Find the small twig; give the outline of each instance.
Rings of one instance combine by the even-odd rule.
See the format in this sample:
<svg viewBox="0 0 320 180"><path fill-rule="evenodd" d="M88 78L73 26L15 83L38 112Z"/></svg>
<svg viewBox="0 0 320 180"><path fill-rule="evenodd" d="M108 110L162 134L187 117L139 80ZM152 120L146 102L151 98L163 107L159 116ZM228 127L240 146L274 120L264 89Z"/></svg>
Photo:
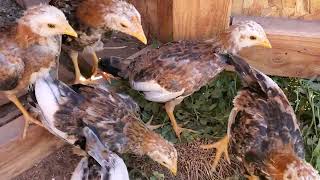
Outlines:
<svg viewBox="0 0 320 180"><path fill-rule="evenodd" d="M129 47L127 46L120 46L118 47L105 47L102 49L111 49L109 50L116 49L123 49Z"/></svg>

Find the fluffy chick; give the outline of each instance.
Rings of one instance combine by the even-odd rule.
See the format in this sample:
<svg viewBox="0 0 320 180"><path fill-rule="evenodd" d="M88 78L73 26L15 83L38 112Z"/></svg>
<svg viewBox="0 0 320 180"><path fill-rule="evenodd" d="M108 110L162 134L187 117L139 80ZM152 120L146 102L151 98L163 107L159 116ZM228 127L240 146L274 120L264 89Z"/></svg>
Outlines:
<svg viewBox="0 0 320 180"><path fill-rule="evenodd" d="M22 113L26 121L23 136L24 138L26 134L29 121L40 125L42 124L33 118L26 110L18 99L16 95L26 90L27 90L29 85L33 84L38 78L48 73L50 69L56 66L57 62L57 57L60 52L60 35L65 34L73 36L77 36L76 32L72 29L63 13L55 7L47 5L40 5L27 9L24 14L18 21L16 26L12 27L11 32L0 32L0 91L6 95L19 109Z"/></svg>
<svg viewBox="0 0 320 180"><path fill-rule="evenodd" d="M233 66L242 80L245 87L239 91L234 100L234 107L229 118L227 136L221 140L228 142L223 144L227 150L229 139L231 142L230 146L244 165L249 176L249 179L257 179L258 177L277 180L301 179L302 180L316 180L320 179L317 171L308 163L304 159L304 153L303 140L295 114L286 96L276 83L270 78L264 74L248 65L240 56L226 55L218 55L229 64Z"/></svg>
<svg viewBox="0 0 320 180"><path fill-rule="evenodd" d="M141 17L139 13L133 5L123 0L84 0L80 1L72 1L68 4L65 2L61 3L53 1L52 4L56 5L60 8L65 9L67 16L74 21L73 25L76 29L80 37L69 42L65 42L66 45L70 45L73 50L82 51L83 49L84 55L92 55L94 61L93 66L93 74L91 80L98 72L98 58L94 52L103 49L103 44L101 41L103 34L107 31L112 30L119 31L137 38L138 39L145 44L148 43L141 24ZM79 69L77 52L72 51L71 58L75 67L75 84L80 83L86 83L81 74Z"/></svg>
<svg viewBox="0 0 320 180"><path fill-rule="evenodd" d="M125 95L116 93L112 91L107 87L101 86L95 86L75 85L71 88L61 82L54 80L49 76L49 77L37 81L35 85L35 95L37 103L44 117L42 121L46 128L54 134L64 139L73 145L83 136L82 129L87 126L95 132L104 146L112 152L123 153L132 153L138 155L146 155L155 161L168 168L175 174L177 170L177 152L173 145L145 126L140 119L139 114L139 106L129 97Z"/></svg>
<svg viewBox="0 0 320 180"><path fill-rule="evenodd" d="M224 70L226 64L214 55L216 53L228 51L226 52L238 53L243 47L262 46L272 48L263 29L260 25L252 21L245 21L230 27L230 29L223 33L217 38L209 40L205 42L195 41L182 41L169 43L145 53L132 60L126 60L119 58L109 58L101 60L100 65L101 71L112 72L116 75L128 78L133 89L143 92L146 99L155 102L165 103L165 108L177 137L180 137L181 132L186 129L180 127L177 123L173 114L175 106L181 103L185 97L189 96L214 79L217 74Z"/></svg>

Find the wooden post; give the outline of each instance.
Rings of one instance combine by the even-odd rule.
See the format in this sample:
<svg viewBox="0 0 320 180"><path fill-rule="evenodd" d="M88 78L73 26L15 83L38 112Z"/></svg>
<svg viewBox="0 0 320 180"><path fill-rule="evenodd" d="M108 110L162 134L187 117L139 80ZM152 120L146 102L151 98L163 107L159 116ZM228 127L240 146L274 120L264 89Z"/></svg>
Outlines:
<svg viewBox="0 0 320 180"><path fill-rule="evenodd" d="M207 39L211 38L228 27L230 18L231 8L231 0L187 0L189 1L181 0L174 0L173 7L173 40L190 39Z"/></svg>
<svg viewBox="0 0 320 180"><path fill-rule="evenodd" d="M142 22L145 30L148 35L152 35L156 37L161 41L165 42L174 40L189 39L202 39L211 38L218 33L228 27L231 11L231 0L160 0L129 0L138 10L142 16Z"/></svg>

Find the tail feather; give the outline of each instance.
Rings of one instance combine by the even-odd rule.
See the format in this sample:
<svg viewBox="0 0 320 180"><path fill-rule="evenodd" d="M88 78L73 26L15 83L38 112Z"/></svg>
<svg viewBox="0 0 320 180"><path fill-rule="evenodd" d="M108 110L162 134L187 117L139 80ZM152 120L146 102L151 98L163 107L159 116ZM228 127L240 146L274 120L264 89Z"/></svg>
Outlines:
<svg viewBox="0 0 320 180"><path fill-rule="evenodd" d="M66 131L57 126L57 121L59 121L59 124L68 123L76 123L68 116L58 116L61 111L67 112L71 110L72 107L76 106L82 103L83 97L75 92L69 87L60 81L56 80L51 76L47 76L49 77L42 78L36 81L34 89L36 102L38 107L41 111L42 115L42 121L46 128L52 133L64 139L69 143L74 144L76 140L70 137ZM68 104L71 108L66 107ZM76 125L73 126L76 127Z"/></svg>
<svg viewBox="0 0 320 180"><path fill-rule="evenodd" d="M110 57L106 57L102 58L99 62L99 68L101 71L109 73L116 77L127 78L128 76L128 67L132 60L133 59L127 59L119 57L111 56Z"/></svg>
<svg viewBox="0 0 320 180"><path fill-rule="evenodd" d="M240 75L240 77L245 85L250 88L252 89L259 90L259 89L263 91L264 92L268 92L266 91L270 88L278 89L277 90L282 92L282 91L276 83L270 78L263 73L250 66L244 59L239 56L226 53L228 54L218 54L217 56L228 64L234 67L236 72Z"/></svg>
<svg viewBox="0 0 320 180"><path fill-rule="evenodd" d="M127 168L125 164L121 158L116 154L112 152L104 145L102 143L98 137L97 134L95 134L93 130L88 127L84 127L86 128L83 128L83 133L86 138L86 150L91 157L95 159L96 162L100 164L101 168L101 176L105 178L100 178L102 179L119 180L128 180L129 178Z"/></svg>

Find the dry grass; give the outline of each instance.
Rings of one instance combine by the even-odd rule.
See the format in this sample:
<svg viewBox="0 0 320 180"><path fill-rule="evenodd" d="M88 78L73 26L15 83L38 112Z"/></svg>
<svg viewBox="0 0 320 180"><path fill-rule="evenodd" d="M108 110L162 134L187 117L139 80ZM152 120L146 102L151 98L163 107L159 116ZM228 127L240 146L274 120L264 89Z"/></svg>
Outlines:
<svg viewBox="0 0 320 180"><path fill-rule="evenodd" d="M132 179L137 179L138 175L141 179L141 175L146 177L146 179L154 174L154 171L164 175L165 179L173 180L216 180L235 179L239 179L241 176L241 171L242 169L235 157L231 155L231 164L222 159L219 164L216 171L213 170L211 165L214 154L214 150L204 150L199 147L200 145L205 144L212 142L213 141L206 141L202 140L200 141L195 141L191 143L181 144L177 144L176 146L178 153L179 160L178 161L178 171L177 176L173 176L168 170L164 168L147 158L143 157L139 157L131 158L127 164L129 168L133 168L131 171ZM136 174L139 173L143 172L146 174Z"/></svg>

